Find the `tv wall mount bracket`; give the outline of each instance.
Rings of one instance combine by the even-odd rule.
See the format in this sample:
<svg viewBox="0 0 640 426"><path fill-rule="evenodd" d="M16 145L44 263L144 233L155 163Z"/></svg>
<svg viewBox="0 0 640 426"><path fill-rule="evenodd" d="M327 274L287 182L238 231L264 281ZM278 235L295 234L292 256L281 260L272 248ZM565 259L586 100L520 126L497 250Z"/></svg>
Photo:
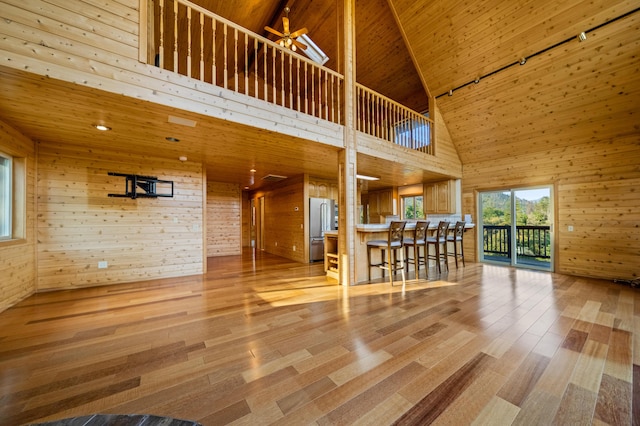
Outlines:
<svg viewBox="0 0 640 426"><path fill-rule="evenodd" d="M107 194L110 197L133 198L131 199L142 198L173 197L174 191L173 181L161 180L154 176L144 176L132 174L109 172L107 175L125 177L125 194Z"/></svg>

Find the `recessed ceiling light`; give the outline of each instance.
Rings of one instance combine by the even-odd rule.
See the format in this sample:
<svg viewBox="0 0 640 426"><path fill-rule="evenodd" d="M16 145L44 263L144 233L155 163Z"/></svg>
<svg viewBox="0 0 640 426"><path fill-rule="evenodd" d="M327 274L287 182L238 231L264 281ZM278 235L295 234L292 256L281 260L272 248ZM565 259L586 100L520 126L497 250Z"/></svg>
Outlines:
<svg viewBox="0 0 640 426"><path fill-rule="evenodd" d="M167 141L174 142L179 142L180 140L180 139L173 137L167 137L165 138Z"/></svg>
<svg viewBox="0 0 640 426"><path fill-rule="evenodd" d="M92 125L98 130L103 131L107 131L111 130L111 128L107 126L100 124L94 124L96 125Z"/></svg>
<svg viewBox="0 0 640 426"><path fill-rule="evenodd" d="M371 176L356 174L357 179L373 181L380 180L380 178L379 177L375 177Z"/></svg>

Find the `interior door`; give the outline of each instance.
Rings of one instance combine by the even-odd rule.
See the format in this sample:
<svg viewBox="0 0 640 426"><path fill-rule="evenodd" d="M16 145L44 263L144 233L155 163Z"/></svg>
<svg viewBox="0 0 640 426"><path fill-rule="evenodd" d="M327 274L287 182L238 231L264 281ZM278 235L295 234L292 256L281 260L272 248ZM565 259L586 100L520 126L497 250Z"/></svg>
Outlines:
<svg viewBox="0 0 640 426"><path fill-rule="evenodd" d="M256 225L257 233L256 237L257 239L257 247L260 251L265 249L264 234L264 197L259 197L257 205L257 227Z"/></svg>
<svg viewBox="0 0 640 426"><path fill-rule="evenodd" d="M479 234L480 260L489 263L498 263L535 269L553 271L553 207L552 186L530 188L520 188L501 191L489 191L479 193Z"/></svg>

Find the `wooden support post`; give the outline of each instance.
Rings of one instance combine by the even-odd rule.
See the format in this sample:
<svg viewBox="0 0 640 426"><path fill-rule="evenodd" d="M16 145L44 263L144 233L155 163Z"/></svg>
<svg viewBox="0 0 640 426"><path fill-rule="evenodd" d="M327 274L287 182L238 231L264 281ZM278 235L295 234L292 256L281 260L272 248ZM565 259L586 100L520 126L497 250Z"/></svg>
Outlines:
<svg viewBox="0 0 640 426"><path fill-rule="evenodd" d="M355 0L344 0L343 15L344 80L345 100L344 149L339 152L339 232L338 241L339 269L340 273L339 282L343 285L354 285L357 281L356 260L356 226L358 214L357 183L356 175L357 171L357 160L355 118L355 93L356 89L355 82Z"/></svg>

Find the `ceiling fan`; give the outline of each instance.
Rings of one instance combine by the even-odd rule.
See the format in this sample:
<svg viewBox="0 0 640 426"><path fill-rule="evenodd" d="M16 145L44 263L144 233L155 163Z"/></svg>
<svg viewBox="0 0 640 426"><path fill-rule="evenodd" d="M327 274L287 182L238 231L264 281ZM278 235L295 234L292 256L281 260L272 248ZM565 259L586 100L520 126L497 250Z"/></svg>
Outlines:
<svg viewBox="0 0 640 426"><path fill-rule="evenodd" d="M290 32L288 13L290 12L290 8L286 6L284 10L285 14L282 19L283 21L283 33L280 32L268 26L265 26L265 30L281 38L275 42L281 46L288 48L294 51L296 51L298 47L306 51L307 46L302 43L297 41L296 38L308 32L307 28L303 28L293 32Z"/></svg>

